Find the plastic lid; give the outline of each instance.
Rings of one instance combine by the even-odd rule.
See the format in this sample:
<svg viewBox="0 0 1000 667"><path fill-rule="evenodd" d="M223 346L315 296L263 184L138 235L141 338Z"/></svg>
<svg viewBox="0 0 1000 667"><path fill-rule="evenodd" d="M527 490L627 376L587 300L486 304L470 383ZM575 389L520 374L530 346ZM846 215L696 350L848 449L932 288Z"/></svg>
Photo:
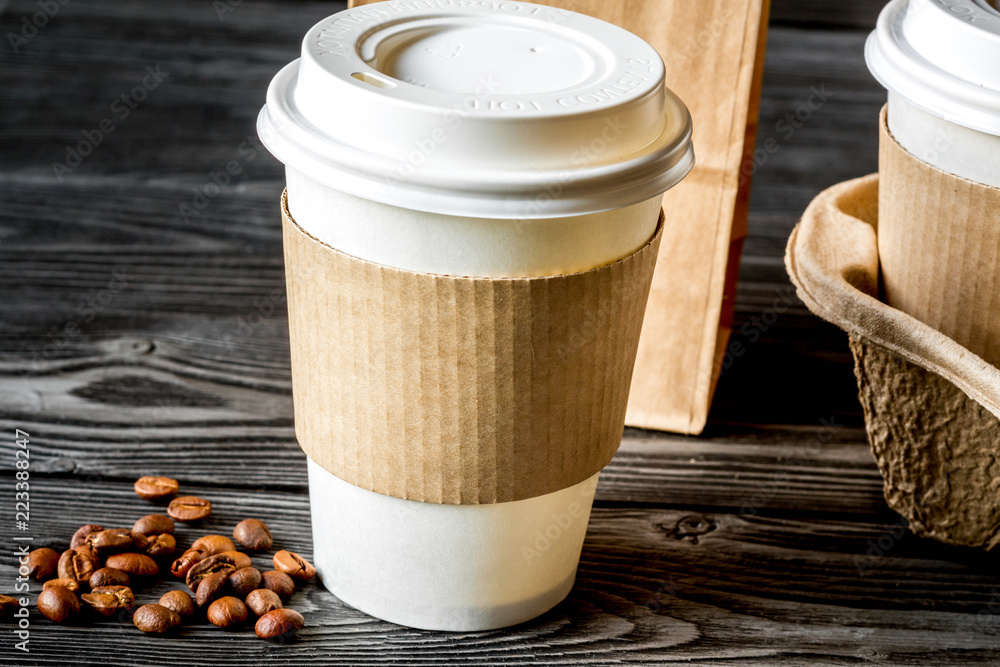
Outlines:
<svg viewBox="0 0 1000 667"><path fill-rule="evenodd" d="M664 64L653 47L626 30L582 14L528 3L493 0L396 0L350 9L327 18L309 30L304 39L301 58L282 69L273 79L257 125L263 142L278 159L330 187L362 197L417 210L467 216L503 218L551 218L613 209L654 198L680 181L694 165L689 111L664 85Z"/></svg>
<svg viewBox="0 0 1000 667"><path fill-rule="evenodd" d="M882 11L876 28L866 42L866 59L871 72L887 88L917 106L954 123L991 134L1000 135L1000 0L893 0Z"/></svg>

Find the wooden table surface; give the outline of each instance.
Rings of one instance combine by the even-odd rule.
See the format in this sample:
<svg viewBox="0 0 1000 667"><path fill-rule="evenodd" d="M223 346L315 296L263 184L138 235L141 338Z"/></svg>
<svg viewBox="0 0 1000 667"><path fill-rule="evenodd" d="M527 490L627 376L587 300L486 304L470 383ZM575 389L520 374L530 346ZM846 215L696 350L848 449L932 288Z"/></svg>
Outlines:
<svg viewBox="0 0 1000 667"><path fill-rule="evenodd" d="M138 474L167 474L215 503L217 513L203 529L227 532L241 517L258 516L271 524L280 546L311 554L305 459L293 437L278 198L283 186L282 166L256 144L254 122L270 77L297 54L300 37L315 21L344 7L341 2L0 0L0 281L3 297L0 319L0 594L14 591L16 537L62 549L81 523L127 526L151 509L131 492ZM746 349L723 374L706 434L697 438L628 429L620 453L602 476L575 588L565 602L535 621L499 632L452 634L409 630L358 613L315 584L295 594L292 602L309 623L292 645L268 646L246 631L230 634L200 623L167 640L141 635L128 621L58 627L31 609L29 654L17 653L9 626L0 627L0 664L217 664L596 665L753 662L776 665L1000 663L1000 573L990 557L914 538L883 504L880 478L867 447L845 335L810 315L794 296L781 261L786 238L806 204L825 186L876 170L876 117L885 95L864 67L862 48L881 1L774 0L758 145L772 137L778 149L760 155L737 301L736 338ZM30 524L25 532L14 527L15 428L30 433ZM242 172L201 203L194 196L233 160ZM139 602L153 601L170 585L139 591ZM77 163L67 146L93 144ZM40 29L25 27L37 11Z"/></svg>

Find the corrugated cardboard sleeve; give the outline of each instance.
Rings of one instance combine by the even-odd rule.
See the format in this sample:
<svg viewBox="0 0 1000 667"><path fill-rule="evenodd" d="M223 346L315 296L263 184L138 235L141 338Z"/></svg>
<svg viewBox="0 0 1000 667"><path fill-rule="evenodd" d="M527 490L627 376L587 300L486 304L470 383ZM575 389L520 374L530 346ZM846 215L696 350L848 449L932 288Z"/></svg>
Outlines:
<svg viewBox="0 0 1000 667"><path fill-rule="evenodd" d="M610 460L620 444L636 350L663 226L662 216L653 239L636 253L612 264L572 275L517 279L469 278L398 270L349 256L313 238L291 219L284 196L282 206L296 435L304 452L327 471L362 488L403 499L452 504L498 503L534 497L572 486L598 473Z"/></svg>
<svg viewBox="0 0 1000 667"><path fill-rule="evenodd" d="M888 130L884 108L880 125L880 138L878 246L885 302L936 329L995 366L1000 366L1000 190L947 173L913 156L898 143Z"/></svg>

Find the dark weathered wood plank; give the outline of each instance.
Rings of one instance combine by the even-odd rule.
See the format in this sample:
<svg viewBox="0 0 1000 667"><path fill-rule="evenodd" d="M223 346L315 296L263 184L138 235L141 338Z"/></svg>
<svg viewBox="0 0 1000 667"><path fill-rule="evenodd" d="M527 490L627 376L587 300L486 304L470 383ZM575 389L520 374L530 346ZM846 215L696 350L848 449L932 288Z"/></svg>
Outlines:
<svg viewBox="0 0 1000 667"><path fill-rule="evenodd" d="M216 326L214 335L163 331L155 337L78 337L58 352L48 346L0 361L0 429L21 428L33 435L35 465L44 472L129 479L137 469L199 483L242 484L287 490L305 488L304 460L294 440L286 325L284 318L273 315L254 324L247 337L241 337L240 325ZM748 508L753 511L805 510L824 512L876 512L882 509L880 480L859 425L832 413L811 423L767 427L715 421L707 437L701 439L629 429L620 452L602 478L599 497L605 501ZM13 471L13 441L0 439L0 470ZM203 320L187 315L176 327L207 326Z"/></svg>
<svg viewBox="0 0 1000 667"><path fill-rule="evenodd" d="M877 15L885 4L882 0L842 0L838 2L822 2L814 0L772 0L771 18L773 22L796 24L805 24L817 26L833 26L869 29L874 25Z"/></svg>
<svg viewBox="0 0 1000 667"><path fill-rule="evenodd" d="M274 203L281 188L281 166L258 147L241 174L198 215L185 219L180 210L253 132L253 118L271 73L295 54L298 39L286 25L308 24L328 9L323 5L297 4L281 9L288 22L265 38L259 35L265 3L244 3L222 23L223 31L183 49L168 49L165 35L138 44L129 29L145 20L178 23L185 31L200 20L194 3L178 19L175 9L158 8L146 20L123 3L118 20L124 27L105 38L109 49L90 48L101 11L83 2L75 20L51 25L18 58L18 65L0 73L12 95L25 97L10 109L34 109L0 131L0 142L21 156L17 171L0 163L0 230L0 279L21 294L8 311L12 339L0 340L11 353L38 346L70 322L81 301L101 293L115 268L136 268L134 284L86 328L87 335L190 335L210 347L217 337L233 336L236 329L281 287L280 242ZM746 348L724 372L712 417L713 421L815 424L833 414L857 427L860 422L844 335L820 324L793 300L774 325L759 327L753 319L771 315L776 298L784 310L791 290L780 259L785 238L807 203L823 186L874 169L875 117L885 95L864 68L861 47L865 32L809 30L780 26L771 30L761 122L761 143L774 138L776 150L763 153L755 179L750 228L737 296L734 341ZM135 63L158 58L182 75L164 83L130 119L60 184L48 166L78 133L99 117L124 84L120 68L113 68L108 53L137 48ZM104 88L72 105L55 91L27 84L55 54L40 45L59 38L61 50L80 54L59 76L84 77L96 71L95 84ZM238 352L259 357L283 336L280 324L269 321L256 329L252 342ZM827 91L829 99L789 136L786 117L808 106L815 87ZM227 64L245 57L245 40L271 39L274 49L256 50L253 64L241 68L238 84ZM238 369L242 361L231 352L225 362Z"/></svg>
<svg viewBox="0 0 1000 667"><path fill-rule="evenodd" d="M779 665L849 664L874 661L914 665L919 658L950 665L996 655L1000 618L988 610L1000 581L991 563L973 554L939 548L907 536L896 540L891 523L814 519L780 519L719 513L700 514L674 510L597 508L592 518L575 588L567 601L540 619L506 631L463 634L434 633L402 629L355 612L314 584L297 593L291 603L306 615L308 625L297 642L285 647L267 647L248 632L225 633L205 624L190 626L176 639L145 638L124 621L63 628L33 615L30 664L65 664L68 647L92 664L146 664L154 651L169 664L214 665L224 654L227 664L257 664L265 658L278 664L340 664L573 665L723 662L748 658ZM124 526L155 507L135 497L128 483L103 480L48 479L38 476L32 486L31 536L56 548L65 544L78 524L91 521ZM243 516L259 516L270 524L279 546L310 552L305 494L186 485L185 490L211 498L216 514L200 529L180 529L182 544L205 532L227 532ZM140 603L154 599L174 585L163 582L138 594ZM9 558L0 563L0 581L11 581L15 573ZM0 523L0 541L11 542L11 525ZM871 549L883 539L882 556Z"/></svg>
<svg viewBox="0 0 1000 667"><path fill-rule="evenodd" d="M737 349L724 372L708 429L701 439L627 429L621 451L603 475L576 586L568 601L535 622L504 631L458 635L406 630L356 613L317 586L296 594L293 604L307 614L309 626L295 645L269 648L251 636L198 625L167 641L141 636L127 622L59 628L33 615L31 664L148 664L154 657L169 664L366 664L573 665L753 662L780 665L918 664L995 662L1000 654L1000 586L991 559L903 536L882 501L880 480L867 449L844 335L814 318L794 299L781 260L788 233L811 198L829 184L875 170L876 115L885 95L864 68L861 48L882 0L824 3L775 0L762 103L759 159L734 324ZM203 529L228 532L236 521L253 513L271 523L280 545L311 553L304 459L293 439L278 202L283 168L253 141L254 121L270 76L296 55L303 30L345 3L245 0L221 17L207 0L156 2L73 0L17 54L0 43L0 226L0 434L21 427L32 433L32 532L60 547L85 520L125 526L150 508L130 492L138 473L169 473L216 503L216 515ZM115 99L142 82L149 66L169 73L90 155L60 180L52 166L106 115ZM182 208L232 158L242 170L198 215L184 215ZM38 9L34 0L0 1L0 37ZM10 481L12 442L0 436L0 474ZM0 593L14 577L13 560L0 558ZM0 510L0 541L10 544L14 534L6 510ZM167 585L141 592L141 602L155 598Z"/></svg>

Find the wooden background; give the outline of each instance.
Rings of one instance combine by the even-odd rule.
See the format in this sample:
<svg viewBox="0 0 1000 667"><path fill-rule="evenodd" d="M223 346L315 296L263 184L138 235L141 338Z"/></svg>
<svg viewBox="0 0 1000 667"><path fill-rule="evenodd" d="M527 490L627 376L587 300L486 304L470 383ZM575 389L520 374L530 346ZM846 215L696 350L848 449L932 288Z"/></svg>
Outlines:
<svg viewBox="0 0 1000 667"><path fill-rule="evenodd" d="M304 458L294 441L278 207L283 168L255 141L254 121L272 74L295 56L303 31L344 3L249 0L138 2L0 0L0 444L0 593L13 592L15 534L63 549L78 524L126 525L150 509L132 494L131 481L140 474L168 474L216 504L216 515L205 528L226 532L240 518L257 515L271 524L279 545L311 555ZM575 589L566 602L536 621L505 631L454 635L408 630L357 613L314 584L292 599L309 625L290 646L267 646L248 631L233 634L197 624L171 640L143 636L127 622L57 627L32 610L30 655L14 654L11 628L0 627L0 662L22 664L356 664L581 665L756 662L771 665L956 664L1000 661L1000 578L994 558L905 536L881 499L880 479L867 448L845 335L813 318L794 297L781 261L786 237L810 199L826 186L876 169L876 118L885 94L866 71L861 50L881 1L774 0L762 104L759 164L751 205L750 232L740 274L734 353L722 378L706 434L698 439L629 429L619 455L602 477ZM26 533L14 529L14 428L30 433L31 521ZM76 167L57 174L53 167L107 116L115 127ZM166 75L125 118L115 100L141 83L149 66ZM210 196L195 216L184 212L232 160L242 173ZM43 6L60 8L29 40L12 39ZM139 602L154 601L167 586L139 593Z"/></svg>

